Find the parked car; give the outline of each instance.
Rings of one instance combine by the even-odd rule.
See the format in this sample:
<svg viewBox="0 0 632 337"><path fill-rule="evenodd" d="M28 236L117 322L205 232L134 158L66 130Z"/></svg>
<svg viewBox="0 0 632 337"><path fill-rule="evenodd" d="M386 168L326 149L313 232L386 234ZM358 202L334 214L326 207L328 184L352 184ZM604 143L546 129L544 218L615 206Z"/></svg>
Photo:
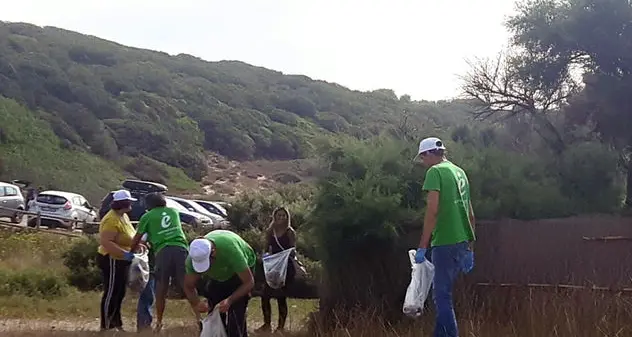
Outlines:
<svg viewBox="0 0 632 337"><path fill-rule="evenodd" d="M59 191L45 191L39 193L30 207L30 212L39 212L41 215L41 224L50 228L61 227L72 229L77 226L77 221L65 220L60 219L60 218L91 222L96 221L97 217L96 209L88 202L84 196L75 193ZM35 227L38 219L34 217L27 222L28 226Z"/></svg>
<svg viewBox="0 0 632 337"><path fill-rule="evenodd" d="M194 212L208 217L212 219L215 224L219 226L226 227L228 224L227 220L222 216L211 212L201 205L194 201L183 198L170 196L169 198L173 200L181 205L190 212Z"/></svg>
<svg viewBox="0 0 632 337"><path fill-rule="evenodd" d="M132 209L128 214L131 221L138 221L142 215L146 212L146 207L144 203L144 198L146 194L155 192L164 193L168 190L166 186L158 183L138 180L127 179L122 183L122 187L130 191L130 195L138 200L132 203ZM99 211L99 220L110 210L110 205L112 201L113 192L110 192L102 199Z"/></svg>
<svg viewBox="0 0 632 337"><path fill-rule="evenodd" d="M201 206L211 213L219 215L225 218L229 217L228 216L228 213L225 207L228 204L221 202L210 201L202 200L193 200L193 201Z"/></svg>
<svg viewBox="0 0 632 337"><path fill-rule="evenodd" d="M0 181L0 204L3 208L0 209L0 217L6 217L10 218L13 223L20 223L24 214L21 212L25 210L25 200L23 196L19 187L13 184L5 183Z"/></svg>
<svg viewBox="0 0 632 337"><path fill-rule="evenodd" d="M193 225L193 227L214 227L219 224L212 218L200 213L190 211L184 207L184 206L177 202L171 197L166 197L167 207L173 208L177 210L180 214L181 222Z"/></svg>
<svg viewBox="0 0 632 337"><path fill-rule="evenodd" d="M132 202L132 208L128 215L131 221L139 221L142 216L147 210L144 199L147 194L155 192L160 193L166 193L168 189L165 185L153 182L128 179L122 183L122 187L130 191L130 193L137 201ZM179 212L181 222L193 227L204 226L213 226L212 219L190 212L176 202L167 200L167 206L174 208ZM109 192L102 200L98 218L102 218L110 209L113 192Z"/></svg>

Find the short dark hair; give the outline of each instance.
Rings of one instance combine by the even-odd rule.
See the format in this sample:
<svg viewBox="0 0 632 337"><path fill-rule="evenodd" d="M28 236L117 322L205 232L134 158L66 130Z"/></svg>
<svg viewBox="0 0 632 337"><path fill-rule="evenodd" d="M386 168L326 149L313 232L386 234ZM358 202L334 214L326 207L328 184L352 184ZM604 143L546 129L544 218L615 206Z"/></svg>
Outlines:
<svg viewBox="0 0 632 337"><path fill-rule="evenodd" d="M159 207L166 207L166 200L163 194L157 192L153 192L148 194L145 196L145 202L147 209L151 209Z"/></svg>
<svg viewBox="0 0 632 337"><path fill-rule="evenodd" d="M131 207L131 201L129 200L120 200L116 201L112 201L111 205L111 209L115 210L119 210L129 208Z"/></svg>

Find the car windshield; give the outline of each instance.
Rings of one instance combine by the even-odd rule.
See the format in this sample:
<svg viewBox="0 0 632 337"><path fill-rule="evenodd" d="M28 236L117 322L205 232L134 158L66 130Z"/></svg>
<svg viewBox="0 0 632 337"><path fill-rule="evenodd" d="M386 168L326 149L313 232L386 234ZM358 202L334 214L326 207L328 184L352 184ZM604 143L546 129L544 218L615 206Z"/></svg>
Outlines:
<svg viewBox="0 0 632 337"><path fill-rule="evenodd" d="M166 198L166 206L170 208L177 209L175 210L187 212L188 210L183 206L179 203L169 198Z"/></svg>
<svg viewBox="0 0 632 337"><path fill-rule="evenodd" d="M195 210L196 212L204 214L208 214L209 212L209 211L195 201L187 201L189 200L185 201L190 204Z"/></svg>
<svg viewBox="0 0 632 337"><path fill-rule="evenodd" d="M39 194L37 197L37 202L42 203L58 205L62 205L66 203L67 199L63 197L54 195L46 194Z"/></svg>

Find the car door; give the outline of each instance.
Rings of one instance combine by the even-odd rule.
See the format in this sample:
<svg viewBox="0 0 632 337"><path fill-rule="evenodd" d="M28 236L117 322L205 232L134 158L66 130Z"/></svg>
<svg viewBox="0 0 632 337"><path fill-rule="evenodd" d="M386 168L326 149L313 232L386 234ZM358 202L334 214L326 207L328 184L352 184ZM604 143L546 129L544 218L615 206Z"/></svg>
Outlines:
<svg viewBox="0 0 632 337"><path fill-rule="evenodd" d="M87 217L87 210L85 206L84 206L82 202L82 198L78 196L74 196L72 199L73 209L75 211L76 217L79 220L85 220Z"/></svg>
<svg viewBox="0 0 632 337"><path fill-rule="evenodd" d="M5 190L4 197L6 201L5 206L14 210L19 208L21 206L22 202L21 197L18 190L14 187L10 186L5 186L4 190L4 192ZM11 211L9 212L13 213L15 212Z"/></svg>
<svg viewBox="0 0 632 337"><path fill-rule="evenodd" d="M4 208L9 208L8 202L8 198L6 197L5 196L5 187L1 185L0 186L0 216L3 217L11 216L11 212L7 209Z"/></svg>

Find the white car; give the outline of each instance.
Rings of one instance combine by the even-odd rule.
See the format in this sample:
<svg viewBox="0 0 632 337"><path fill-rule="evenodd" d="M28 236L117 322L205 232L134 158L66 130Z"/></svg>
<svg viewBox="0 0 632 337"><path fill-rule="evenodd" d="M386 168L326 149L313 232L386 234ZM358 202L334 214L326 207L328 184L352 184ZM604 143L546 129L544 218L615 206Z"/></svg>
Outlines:
<svg viewBox="0 0 632 337"><path fill-rule="evenodd" d="M0 206L3 208L0 208L0 217L9 217L13 223L20 223L22 219L22 212L25 208L24 199L19 187L13 184L5 183L0 181Z"/></svg>
<svg viewBox="0 0 632 337"><path fill-rule="evenodd" d="M69 229L75 228L78 223L74 221L63 220L59 218L68 219L72 219L80 221L94 222L97 218L97 214L95 209L82 195L74 193L57 191L46 191L38 193L36 200L29 206L29 212L39 212L41 215L41 224L50 228L54 228L60 226ZM36 226L37 220L35 216L29 220L28 225L32 227Z"/></svg>

